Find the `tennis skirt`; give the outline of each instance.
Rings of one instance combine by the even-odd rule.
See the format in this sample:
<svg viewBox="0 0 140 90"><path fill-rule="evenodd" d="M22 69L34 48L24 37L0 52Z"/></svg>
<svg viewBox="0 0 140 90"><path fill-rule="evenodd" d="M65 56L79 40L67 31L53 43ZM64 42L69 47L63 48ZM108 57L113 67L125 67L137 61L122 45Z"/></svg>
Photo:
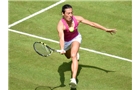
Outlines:
<svg viewBox="0 0 140 90"><path fill-rule="evenodd" d="M72 42L75 41L79 42L81 45L82 37L80 33L77 35L77 36L70 41L66 42L65 40L64 47L65 52L66 51L70 49L71 47Z"/></svg>

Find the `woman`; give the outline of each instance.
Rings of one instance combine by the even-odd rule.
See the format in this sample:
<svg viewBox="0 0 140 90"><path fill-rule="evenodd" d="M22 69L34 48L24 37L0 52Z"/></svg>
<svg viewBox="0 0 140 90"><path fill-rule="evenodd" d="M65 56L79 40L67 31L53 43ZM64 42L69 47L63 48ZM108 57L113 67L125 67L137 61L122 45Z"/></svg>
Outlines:
<svg viewBox="0 0 140 90"><path fill-rule="evenodd" d="M57 27L58 33L60 40L59 39L60 44L61 54L65 54L65 55L68 59L71 58L72 62L71 66L72 76L70 83L71 88L76 88L77 82L76 83L76 78L78 67L78 65L79 53L78 53L80 45L82 39L80 33L78 31L78 25L79 23L83 23L91 26L105 31L111 33L111 34L116 32L116 30L114 29L109 29L102 26L96 23L83 18L84 17L78 16L73 15L73 10L71 5L67 4L65 4L62 8L62 18L58 23Z"/></svg>

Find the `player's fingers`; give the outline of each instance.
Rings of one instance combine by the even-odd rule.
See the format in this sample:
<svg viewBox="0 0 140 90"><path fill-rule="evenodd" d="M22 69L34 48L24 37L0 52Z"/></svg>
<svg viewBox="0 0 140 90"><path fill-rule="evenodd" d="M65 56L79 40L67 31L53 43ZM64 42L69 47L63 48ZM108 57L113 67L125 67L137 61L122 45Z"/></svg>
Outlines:
<svg viewBox="0 0 140 90"><path fill-rule="evenodd" d="M67 52L64 50L60 50L60 54L65 54Z"/></svg>

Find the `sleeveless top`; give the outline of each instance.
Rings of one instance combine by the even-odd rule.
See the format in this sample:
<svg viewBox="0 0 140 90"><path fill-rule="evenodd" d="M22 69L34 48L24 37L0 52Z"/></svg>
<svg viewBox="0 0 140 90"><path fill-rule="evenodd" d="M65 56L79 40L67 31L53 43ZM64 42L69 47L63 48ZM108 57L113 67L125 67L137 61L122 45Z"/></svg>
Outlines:
<svg viewBox="0 0 140 90"><path fill-rule="evenodd" d="M72 22L74 22L74 31L72 32L70 32L69 27L64 18L61 19L63 23L66 28L64 31L64 41L68 42L69 41L70 41L78 35L78 23L74 16L72 18Z"/></svg>

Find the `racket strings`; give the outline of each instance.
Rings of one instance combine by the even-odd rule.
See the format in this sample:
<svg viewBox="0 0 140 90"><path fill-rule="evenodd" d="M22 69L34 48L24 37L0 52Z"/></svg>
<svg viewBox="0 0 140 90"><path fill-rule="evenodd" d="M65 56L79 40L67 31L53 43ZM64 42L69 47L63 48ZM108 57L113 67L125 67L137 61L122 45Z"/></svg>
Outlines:
<svg viewBox="0 0 140 90"><path fill-rule="evenodd" d="M44 56L48 56L52 53L50 49L45 46L45 45L40 43L36 43L35 46L36 51L40 54Z"/></svg>

